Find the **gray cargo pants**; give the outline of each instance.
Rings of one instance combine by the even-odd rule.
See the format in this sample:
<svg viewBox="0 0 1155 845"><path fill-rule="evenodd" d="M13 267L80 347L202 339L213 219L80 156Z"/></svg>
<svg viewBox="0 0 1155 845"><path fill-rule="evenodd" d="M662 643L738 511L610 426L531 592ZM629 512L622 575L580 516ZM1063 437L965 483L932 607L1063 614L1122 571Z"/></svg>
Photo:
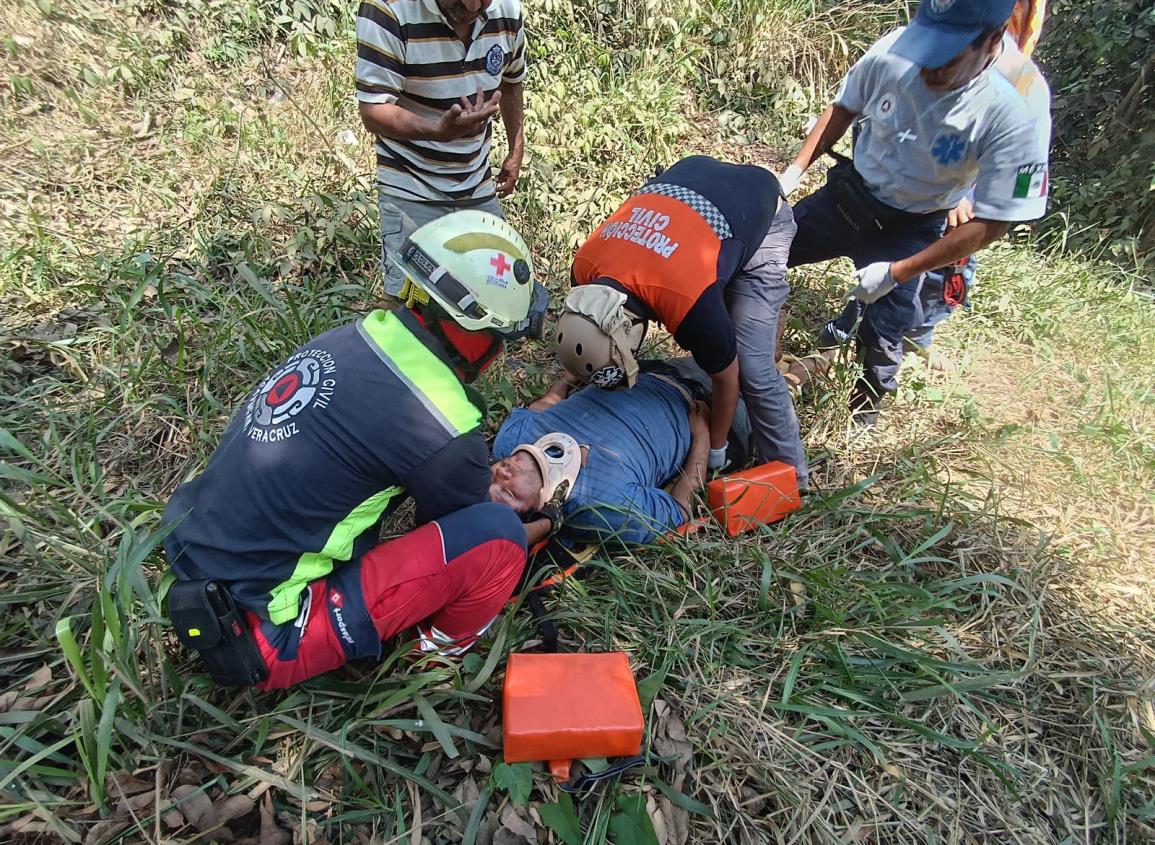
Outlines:
<svg viewBox="0 0 1155 845"><path fill-rule="evenodd" d="M451 203L420 202L404 199L396 196L379 193L379 216L382 238L381 264L383 273L385 294L398 298L405 280L401 270L388 259L388 254L399 252L406 238L418 228L449 213L466 209L482 211L504 219L498 200L494 197L484 203L463 205Z"/></svg>
<svg viewBox="0 0 1155 845"><path fill-rule="evenodd" d="M808 468L800 434L800 427L787 384L777 368L775 358L778 320L790 290L786 277L787 260L796 228L792 210L788 203L783 202L761 246L726 288L725 298L736 336L742 396L748 411L758 453L762 461L779 460L796 467L799 488L808 488Z"/></svg>

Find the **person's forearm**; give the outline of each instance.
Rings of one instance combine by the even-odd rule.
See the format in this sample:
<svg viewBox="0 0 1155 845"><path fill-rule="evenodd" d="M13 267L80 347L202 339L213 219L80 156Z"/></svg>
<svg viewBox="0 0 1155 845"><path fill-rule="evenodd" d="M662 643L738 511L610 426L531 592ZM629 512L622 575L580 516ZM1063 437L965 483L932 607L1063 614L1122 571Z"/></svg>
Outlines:
<svg viewBox="0 0 1155 845"><path fill-rule="evenodd" d="M564 379L560 379L552 383L548 390L536 400L527 406L529 410L538 411L544 410L564 400L572 386L571 383Z"/></svg>
<svg viewBox="0 0 1155 845"><path fill-rule="evenodd" d="M531 522L524 524L527 540L527 547L531 549L538 543L546 539L550 536L552 525L550 520L546 518L542 518Z"/></svg>
<svg viewBox="0 0 1155 845"><path fill-rule="evenodd" d="M842 137L858 115L832 103L822 115L806 138L792 165L804 171L824 152L832 147Z"/></svg>
<svg viewBox="0 0 1155 845"><path fill-rule="evenodd" d="M363 102L358 104L362 122L366 129L375 135L400 140L440 140L441 127L437 121L421 117L395 104L376 104Z"/></svg>
<svg viewBox="0 0 1155 845"><path fill-rule="evenodd" d="M509 151L511 155L516 152L519 156L524 150L524 101L523 97L524 83L502 83L500 87L502 94L499 108L509 142Z"/></svg>
<svg viewBox="0 0 1155 845"><path fill-rule="evenodd" d="M726 445L736 410L740 387L738 362L736 358L725 370L711 376L712 384L711 416L710 425L710 448L718 449Z"/></svg>
<svg viewBox="0 0 1155 845"><path fill-rule="evenodd" d="M892 262L891 274L895 281L900 284L925 272L944 267L981 249L1006 234L1011 224L1007 222L974 218L949 232L937 241L913 256Z"/></svg>
<svg viewBox="0 0 1155 845"><path fill-rule="evenodd" d="M688 520L692 515L692 499L694 491L701 487L706 477L709 448L709 436L707 427L703 426L693 429L690 448L680 476L674 485L671 494L683 511Z"/></svg>

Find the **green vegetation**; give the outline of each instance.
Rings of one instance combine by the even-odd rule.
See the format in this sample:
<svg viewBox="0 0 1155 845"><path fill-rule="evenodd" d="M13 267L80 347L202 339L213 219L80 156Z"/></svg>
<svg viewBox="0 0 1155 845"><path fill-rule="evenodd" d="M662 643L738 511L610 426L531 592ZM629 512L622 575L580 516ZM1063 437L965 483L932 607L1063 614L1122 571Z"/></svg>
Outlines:
<svg viewBox="0 0 1155 845"><path fill-rule="evenodd" d="M939 373L912 356L899 401L871 443L848 441L844 405L851 376L841 370L799 403L820 491L789 521L732 542L718 532L632 554L602 554L590 579L567 587L554 604L567 648L628 650L646 702L649 766L594 795L573 801L528 767L500 760L500 680L505 653L535 636L525 614L508 613L487 646L458 664L403 661L399 642L380 665L358 665L280 695L215 690L176 645L165 622L158 518L172 487L203 465L232 408L257 377L303 340L372 306L379 292L371 150L353 106L351 12L330 0L14 2L0 6L0 840L7 842L286 841L331 842L1143 842L1155 837L1155 595L1150 587L1155 559L1155 317L1140 273L1026 242L999 245L985 255L974 310L948 324L939 343L960 370ZM528 161L510 213L532 244L545 282L560 291L573 247L653 167L693 150L779 165L803 117L821 106L847 63L903 13L900 5L845 4L817 12L802 0L573 3L532 0ZM798 353L846 287L846 268L837 263L797 274L786 344ZM541 347L516 350L485 385L496 416L545 384L550 354ZM1123 191L1068 205L1072 232L1129 200ZM1074 187L1113 177L1073 156L1058 180ZM1065 34L1049 57L1072 57ZM1077 64L1054 71L1075 85Z"/></svg>
<svg viewBox="0 0 1155 845"><path fill-rule="evenodd" d="M1052 220L1047 230L1058 241L1100 251L1124 261L1150 255L1155 247L1155 111L1143 105L1155 77L1155 49L1151 48L1155 22L1155 7L1141 0L1109 0L1087 7L1065 0L1050 3L1052 17L1039 48L1039 60L1049 73L1055 104L1054 160L1060 165L1053 191Z"/></svg>

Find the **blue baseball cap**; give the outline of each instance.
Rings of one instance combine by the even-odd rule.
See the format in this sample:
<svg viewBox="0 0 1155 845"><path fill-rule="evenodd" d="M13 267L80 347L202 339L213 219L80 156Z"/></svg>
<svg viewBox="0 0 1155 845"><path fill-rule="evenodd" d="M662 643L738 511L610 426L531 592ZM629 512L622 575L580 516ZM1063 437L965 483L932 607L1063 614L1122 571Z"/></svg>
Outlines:
<svg viewBox="0 0 1155 845"><path fill-rule="evenodd" d="M891 48L891 52L925 69L934 69L944 66L955 58L983 32L1005 24L1012 15L1016 0L922 0L915 16Z"/></svg>

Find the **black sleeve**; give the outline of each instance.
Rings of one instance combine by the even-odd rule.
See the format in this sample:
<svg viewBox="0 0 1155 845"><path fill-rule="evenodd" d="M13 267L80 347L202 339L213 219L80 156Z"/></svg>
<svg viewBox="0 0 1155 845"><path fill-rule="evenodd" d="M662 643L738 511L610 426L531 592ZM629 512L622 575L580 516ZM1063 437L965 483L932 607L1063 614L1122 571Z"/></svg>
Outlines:
<svg viewBox="0 0 1155 845"><path fill-rule="evenodd" d="M737 354L736 339L732 322L726 307L721 283L716 283L705 291L685 316L674 335L675 341L683 348L690 352L697 364L707 373L713 375L727 368L734 360Z"/></svg>
<svg viewBox="0 0 1155 845"><path fill-rule="evenodd" d="M417 466L403 482L407 492L413 497L416 507L416 524L421 525L466 507L488 500L490 477L487 445L482 432L479 428L455 438L428 459Z"/></svg>

